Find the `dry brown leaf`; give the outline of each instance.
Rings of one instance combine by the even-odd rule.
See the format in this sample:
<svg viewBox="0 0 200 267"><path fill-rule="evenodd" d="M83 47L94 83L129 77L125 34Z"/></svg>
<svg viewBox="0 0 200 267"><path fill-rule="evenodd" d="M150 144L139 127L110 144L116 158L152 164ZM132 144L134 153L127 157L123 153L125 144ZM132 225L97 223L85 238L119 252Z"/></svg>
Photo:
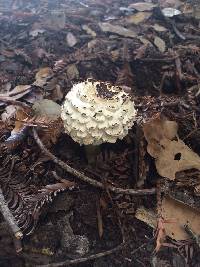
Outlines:
<svg viewBox="0 0 200 267"><path fill-rule="evenodd" d="M159 3L161 7L169 7L178 8L182 5L184 5L182 4L184 3L179 0L160 0Z"/></svg>
<svg viewBox="0 0 200 267"><path fill-rule="evenodd" d="M105 22L101 22L103 23L99 23L99 26L103 32L109 32L113 33L126 37L134 38L138 35L132 30L130 30L124 27L117 25L113 25L109 23Z"/></svg>
<svg viewBox="0 0 200 267"><path fill-rule="evenodd" d="M200 235L200 223L199 225L200 217L200 212L197 210L187 205L168 196L167 196L163 199L162 204L162 215L165 220L171 220L174 222L172 223L165 224L165 228L167 235L174 239L179 240L184 240L190 238L190 237L186 232L184 228L184 224L185 225L191 226L192 229L195 234Z"/></svg>
<svg viewBox="0 0 200 267"><path fill-rule="evenodd" d="M76 45L78 41L77 40L77 39L73 33L69 32L70 33L67 33L66 37L66 41L69 47L72 47Z"/></svg>
<svg viewBox="0 0 200 267"><path fill-rule="evenodd" d="M129 8L133 8L138 11L151 11L154 7L158 6L156 4L145 2L136 2L138 3L133 3L129 5Z"/></svg>
<svg viewBox="0 0 200 267"><path fill-rule="evenodd" d="M87 34L92 35L92 37L96 37L97 33L96 35L96 32L89 27L87 26L89 25L84 25L83 24L82 29L86 31Z"/></svg>
<svg viewBox="0 0 200 267"><path fill-rule="evenodd" d="M12 97L13 100L15 100L19 99L30 92L32 87L30 86L32 85L19 85L17 86L12 90L9 92L4 94L0 94L0 96L5 97Z"/></svg>
<svg viewBox="0 0 200 267"><path fill-rule="evenodd" d="M72 64L68 65L68 66L66 70L68 79L71 80L80 78L79 77L79 72L75 64Z"/></svg>
<svg viewBox="0 0 200 267"><path fill-rule="evenodd" d="M199 222L200 218L200 213L199 211L184 203L168 196L165 196L162 202L162 220L158 221L158 224L157 223L157 217L155 212L151 210L141 207L137 209L135 217L140 220L146 223L151 227L155 229L157 227L161 229L165 231L166 235L176 240L185 240L191 237L188 234L185 230L184 226L187 225L192 228L195 235L200 235L200 226ZM162 243L161 238L160 243ZM158 225L160 223L162 225ZM159 243L159 239L158 242Z"/></svg>
<svg viewBox="0 0 200 267"><path fill-rule="evenodd" d="M159 37L156 36L154 39L154 43L157 48L158 48L160 52L164 53L166 49L166 45L164 40Z"/></svg>
<svg viewBox="0 0 200 267"><path fill-rule="evenodd" d="M151 26L155 31L160 32L166 32L167 30L168 29L158 24L155 24Z"/></svg>
<svg viewBox="0 0 200 267"><path fill-rule="evenodd" d="M41 130L40 135L41 133L41 138L45 145L50 146L52 142L53 143L56 143L58 138L60 135L62 130L63 124L63 123L60 117L61 109L60 105L53 101L48 99L44 99L42 100L34 103L33 107L34 113L35 116L39 118L44 118L46 122L46 128L42 129Z"/></svg>
<svg viewBox="0 0 200 267"><path fill-rule="evenodd" d="M32 84L34 85L42 87L43 86L46 84L48 78L52 77L53 73L53 70L52 69L48 67L43 67L45 68L41 68L36 74L35 77L36 81Z"/></svg>
<svg viewBox="0 0 200 267"><path fill-rule="evenodd" d="M126 19L127 23L132 24L138 25L139 24L142 22L146 21L152 14L151 12L139 12L133 15L128 16Z"/></svg>
<svg viewBox="0 0 200 267"><path fill-rule="evenodd" d="M195 153L186 145L185 145L183 141L178 138L177 134L178 126L175 121L169 121L165 119L161 119L160 117L157 117L144 124L143 128L145 137L148 143L147 150L150 155L156 159L155 164L156 162L156 167L158 172L161 176L166 177L170 179L175 179L176 173L182 171L190 169L195 169L200 170L200 157Z"/></svg>
<svg viewBox="0 0 200 267"><path fill-rule="evenodd" d="M12 105L8 105L7 107L6 105L5 111L1 114L1 118L3 122L7 122L6 121L10 122L10 120L14 118L16 113L16 106Z"/></svg>

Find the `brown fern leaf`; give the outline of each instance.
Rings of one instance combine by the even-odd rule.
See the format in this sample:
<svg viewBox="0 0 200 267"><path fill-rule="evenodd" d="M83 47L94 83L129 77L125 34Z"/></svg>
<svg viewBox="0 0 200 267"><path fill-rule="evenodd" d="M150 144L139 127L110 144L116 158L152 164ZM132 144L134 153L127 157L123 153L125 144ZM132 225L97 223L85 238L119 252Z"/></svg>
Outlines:
<svg viewBox="0 0 200 267"><path fill-rule="evenodd" d="M47 185L39 189L34 185L32 183L33 174L30 170L27 174L27 168L24 169L25 176L21 173L17 172L21 163L21 161L19 157L12 158L4 155L1 159L0 178L0 185L2 189L4 196L9 208L22 232L26 235L31 234L34 230L37 224L40 215L42 211L42 207L46 204L51 203L54 197L60 192L74 186L74 183L69 181L61 182L55 184Z"/></svg>

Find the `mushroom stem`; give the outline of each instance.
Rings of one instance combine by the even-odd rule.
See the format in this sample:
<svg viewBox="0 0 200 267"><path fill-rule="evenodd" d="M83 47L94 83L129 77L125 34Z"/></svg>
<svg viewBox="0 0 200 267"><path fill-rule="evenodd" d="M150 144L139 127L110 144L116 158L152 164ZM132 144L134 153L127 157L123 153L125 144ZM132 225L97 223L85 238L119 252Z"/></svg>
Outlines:
<svg viewBox="0 0 200 267"><path fill-rule="evenodd" d="M100 146L86 145L85 148L85 153L88 164L94 165L96 161L97 156L100 152Z"/></svg>

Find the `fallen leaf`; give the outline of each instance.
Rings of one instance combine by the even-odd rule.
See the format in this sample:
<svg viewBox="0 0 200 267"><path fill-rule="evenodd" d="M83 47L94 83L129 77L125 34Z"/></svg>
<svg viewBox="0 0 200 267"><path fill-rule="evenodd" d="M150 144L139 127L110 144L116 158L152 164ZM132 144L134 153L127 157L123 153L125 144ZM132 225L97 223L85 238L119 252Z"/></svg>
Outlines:
<svg viewBox="0 0 200 267"><path fill-rule="evenodd" d="M7 105L9 106L6 106L5 110L1 115L1 119L3 122L8 121L13 118L15 117L16 111L16 106L12 105Z"/></svg>
<svg viewBox="0 0 200 267"><path fill-rule="evenodd" d="M47 128L43 127L43 129L41 129L40 136L42 140L47 147L51 146L51 143L56 143L59 136L60 136L62 129L63 123L60 117L61 109L60 105L59 105L55 102L51 100L45 99L42 100L34 103L33 107L35 118L36 116L36 124L41 122L42 125L46 124Z"/></svg>
<svg viewBox="0 0 200 267"><path fill-rule="evenodd" d="M91 29L91 28L86 25L84 25L83 24L82 29L86 31L86 33L94 37L96 37L96 32Z"/></svg>
<svg viewBox="0 0 200 267"><path fill-rule="evenodd" d="M159 3L162 8L170 7L177 8L181 6L182 4L183 6L183 2L182 2L179 0L160 0Z"/></svg>
<svg viewBox="0 0 200 267"><path fill-rule="evenodd" d="M195 209L188 205L169 196L165 196L162 201L162 206L161 208L162 212L163 224L165 231L166 235L176 240L186 240L190 237L183 226L187 225L191 227L196 235L200 235L200 226L199 222L200 218L200 214L199 210ZM155 229L157 226L157 218L156 213L152 210L147 209L143 207L137 209L135 217L140 220L146 223L151 227Z"/></svg>
<svg viewBox="0 0 200 267"><path fill-rule="evenodd" d="M166 220L171 220L174 222L172 223L165 224L165 228L167 235L174 239L179 240L184 240L189 238L190 236L186 232L184 228L184 225L188 225L192 227L193 231L198 235L200 235L200 226L199 222L200 218L200 212L186 204L172 198L168 196L165 196L162 202L162 215L165 221Z"/></svg>
<svg viewBox="0 0 200 267"><path fill-rule="evenodd" d="M156 228L157 222L157 216L155 212L153 210L147 209L143 207L139 207L136 211L135 216L138 220L142 221L149 225L150 227L155 228Z"/></svg>
<svg viewBox="0 0 200 267"><path fill-rule="evenodd" d="M155 31L160 32L164 32L168 30L164 27L158 24L155 24L150 27L153 28Z"/></svg>
<svg viewBox="0 0 200 267"><path fill-rule="evenodd" d="M164 41L165 40L163 40L159 37L156 36L154 39L154 43L159 50L159 51L163 53L163 51L164 53L166 49L166 45Z"/></svg>
<svg viewBox="0 0 200 267"><path fill-rule="evenodd" d="M44 33L46 31L43 29L33 29L35 30L31 30L29 33L30 36L35 37L36 37L40 34Z"/></svg>
<svg viewBox="0 0 200 267"><path fill-rule="evenodd" d="M142 43L145 45L147 45L152 46L151 42L145 38L140 36L138 38L141 42Z"/></svg>
<svg viewBox="0 0 200 267"><path fill-rule="evenodd" d="M14 100L20 99L21 98L30 92L32 88L31 85L19 85L17 86L12 90L7 93L4 94L0 94L0 96L5 97L10 97Z"/></svg>
<svg viewBox="0 0 200 267"><path fill-rule="evenodd" d="M53 73L53 70L52 69L48 67L43 67L45 68L41 68L36 74L35 77L36 81L32 84L40 87L43 87L46 83L48 78L52 77Z"/></svg>
<svg viewBox="0 0 200 267"><path fill-rule="evenodd" d="M147 150L150 155L155 158L155 162L158 173L162 176L174 180L176 176L176 173L182 171L191 169L195 169L200 170L200 157L194 152L186 145L185 145L183 141L179 139L177 134L178 126L175 121L169 121L165 119L161 119L158 115L157 117L148 122L144 124L143 129L145 137L148 143Z"/></svg>
<svg viewBox="0 0 200 267"><path fill-rule="evenodd" d="M122 36L127 37L135 38L138 35L133 31L118 25L113 25L109 23L105 23L107 22L103 23L99 23L99 25L102 31L105 32L109 32L117 34Z"/></svg>
<svg viewBox="0 0 200 267"><path fill-rule="evenodd" d="M51 92L50 97L53 101L61 101L63 99L64 95L63 90L62 92L61 86L57 84L54 90Z"/></svg>
<svg viewBox="0 0 200 267"><path fill-rule="evenodd" d="M78 41L77 40L74 34L70 32L68 32L66 36L66 40L69 47L72 47L76 45Z"/></svg>
<svg viewBox="0 0 200 267"><path fill-rule="evenodd" d="M137 25L141 23L142 22L146 21L152 14L151 12L139 12L133 15L129 15L131 16L126 17L126 22L130 24L133 24Z"/></svg>
<svg viewBox="0 0 200 267"><path fill-rule="evenodd" d="M161 10L164 16L167 17L173 17L177 15L181 14L181 11L178 10L173 8L165 8Z"/></svg>
<svg viewBox="0 0 200 267"><path fill-rule="evenodd" d="M75 64L70 64L69 66L68 64L67 71L66 69L68 79L71 80L79 78L79 72Z"/></svg>
<svg viewBox="0 0 200 267"><path fill-rule="evenodd" d="M156 4L145 2L137 2L139 3L134 3L129 5L129 6L127 7L132 8L138 11L151 11L154 7L158 6Z"/></svg>

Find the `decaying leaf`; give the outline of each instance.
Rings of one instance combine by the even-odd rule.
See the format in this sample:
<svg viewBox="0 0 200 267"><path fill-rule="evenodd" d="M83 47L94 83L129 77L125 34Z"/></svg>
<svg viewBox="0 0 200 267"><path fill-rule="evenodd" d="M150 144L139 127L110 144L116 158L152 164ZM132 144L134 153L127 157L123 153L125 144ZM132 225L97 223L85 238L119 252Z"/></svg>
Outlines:
<svg viewBox="0 0 200 267"><path fill-rule="evenodd" d="M61 132L62 126L60 116L60 105L59 105L51 100L45 99L34 103L33 108L25 110L19 107L15 113L15 126L11 133L10 138L6 139L5 144L7 148L13 149L20 144L25 137L29 126L40 126L41 128L45 127L45 130L40 130L45 143L45 144L49 144L49 142L55 143Z"/></svg>
<svg viewBox="0 0 200 267"><path fill-rule="evenodd" d="M66 39L67 43L69 47L72 47L76 45L77 44L77 40L74 34L70 32L68 34L67 32Z"/></svg>
<svg viewBox="0 0 200 267"><path fill-rule="evenodd" d="M70 64L67 68L66 72L67 70L67 76L69 80L73 80L74 79L79 78L79 72L75 64Z"/></svg>
<svg viewBox="0 0 200 267"><path fill-rule="evenodd" d="M165 220L170 220L174 222L172 223L165 224L165 229L167 233L167 235L174 239L179 240L184 240L190 238L190 236L186 232L184 228L184 225L192 226L193 232L198 235L200 235L200 226L199 222L200 218L200 212L186 204L176 200L168 196L167 196L163 199L162 204L162 215Z"/></svg>
<svg viewBox="0 0 200 267"><path fill-rule="evenodd" d="M181 11L177 10L178 9L170 8L171 7L162 9L162 12L165 17L173 17L181 14Z"/></svg>
<svg viewBox="0 0 200 267"><path fill-rule="evenodd" d="M127 23L132 24L138 25L139 24L142 22L146 21L152 14L151 12L139 12L133 15L128 16L126 19Z"/></svg>
<svg viewBox="0 0 200 267"><path fill-rule="evenodd" d="M0 184L7 203L9 208L22 232L27 235L31 234L35 227L38 221L41 211L42 207L46 204L51 203L55 196L60 192L74 187L75 183L65 179L60 179L60 181L56 183L47 185L37 188L33 183L33 179L34 173L33 171L35 163L31 166L25 165L24 164L21 159L16 156L15 161L13 159L10 155L4 155L1 159L0 171L1 173L0 178ZM12 177L9 176L12 171ZM23 166L23 169L19 168ZM22 176L22 170L24 171Z"/></svg>
<svg viewBox="0 0 200 267"><path fill-rule="evenodd" d="M185 145L183 141L179 139L177 134L178 126L175 121L169 121L165 119L161 119L158 115L157 117L148 122L144 124L143 128L145 137L148 143L147 150L150 155L155 158L156 167L158 172L161 176L166 177L173 180L176 176L176 173L182 171L190 169L195 169L200 170L200 157L195 153L186 145Z"/></svg>
<svg viewBox="0 0 200 267"><path fill-rule="evenodd" d="M159 37L156 36L154 40L154 43L159 50L159 51L163 53L163 51L164 53L166 49L166 45L164 41L165 40L163 40Z"/></svg>
<svg viewBox="0 0 200 267"><path fill-rule="evenodd" d="M184 203L168 196L165 196L162 202L162 217L163 219L162 228L164 228L166 235L176 240L185 240L191 237L189 235L185 230L185 224L192 228L193 232L197 235L200 235L200 227L199 223L200 217L200 213L199 211ZM145 209L143 206L137 209L135 217L140 220L146 223L153 228L157 228L157 217L155 211Z"/></svg>
<svg viewBox="0 0 200 267"><path fill-rule="evenodd" d="M3 122L8 121L10 121L10 119L14 118L16 113L16 106L12 105L7 105L9 106L5 107L5 111L1 114L1 118Z"/></svg>
<svg viewBox="0 0 200 267"><path fill-rule="evenodd" d="M168 30L164 27L158 24L155 24L151 26L155 31L160 32L164 32Z"/></svg>
<svg viewBox="0 0 200 267"><path fill-rule="evenodd" d="M53 73L52 69L48 67L44 67L46 68L42 68L36 73L35 77L36 81L32 84L34 85L42 87L43 86L46 84L48 78L52 77Z"/></svg>
<svg viewBox="0 0 200 267"><path fill-rule="evenodd" d="M170 7L177 8L181 6L182 4L183 6L183 2L179 0L160 0L159 2L160 6L164 8L165 7Z"/></svg>
<svg viewBox="0 0 200 267"><path fill-rule="evenodd" d="M22 98L22 97L30 92L32 88L31 85L19 85L17 86L12 90L7 93L3 94L0 94L0 96L5 97L10 97L14 100L16 100Z"/></svg>
<svg viewBox="0 0 200 267"><path fill-rule="evenodd" d="M104 23L99 23L99 25L102 31L107 32L109 32L117 34L125 37L129 37L133 38L137 36L137 34L133 31L118 25L113 25L109 23L103 22Z"/></svg>
<svg viewBox="0 0 200 267"><path fill-rule="evenodd" d="M61 133L62 128L63 124L61 118L60 119L61 107L57 103L51 100L45 99L42 100L34 103L33 107L34 113L36 117L36 125L37 123L37 118L39 119L40 118L42 123L47 126L40 131L41 137L41 138L45 144L45 145L49 146L52 143L56 143L57 140Z"/></svg>
<svg viewBox="0 0 200 267"><path fill-rule="evenodd" d="M155 6L156 8L156 4L145 2L137 2L139 3L134 3L129 5L129 8L133 8L138 11L151 11Z"/></svg>
<svg viewBox="0 0 200 267"><path fill-rule="evenodd" d="M95 31L94 31L89 27L87 26L89 25L84 25L83 24L82 29L86 31L87 33L88 34L94 37L96 37L96 35L97 35Z"/></svg>

